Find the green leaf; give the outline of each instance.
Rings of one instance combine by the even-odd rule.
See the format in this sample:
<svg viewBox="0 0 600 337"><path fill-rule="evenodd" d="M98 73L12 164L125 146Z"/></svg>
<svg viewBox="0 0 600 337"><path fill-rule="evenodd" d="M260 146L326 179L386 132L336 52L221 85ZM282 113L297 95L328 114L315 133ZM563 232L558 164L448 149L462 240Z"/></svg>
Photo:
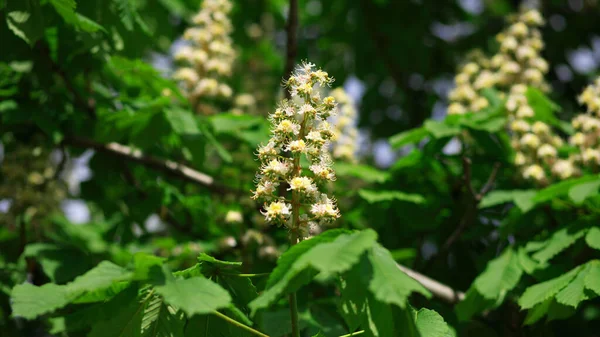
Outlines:
<svg viewBox="0 0 600 337"><path fill-rule="evenodd" d="M531 309L536 305L545 301L550 298L552 298L575 278L580 270L581 266L580 266L573 269L567 273L553 279L528 287L519 299L519 304L522 309Z"/></svg>
<svg viewBox="0 0 600 337"><path fill-rule="evenodd" d="M301 282L292 283L297 276L306 271L308 272L315 271L320 273L319 277L324 280L348 270L359 261L361 255L375 244L377 235L372 229L350 234L341 234L334 241L324 243L319 242L305 252L298 250L290 249L291 255L296 259L286 271L281 275L282 271L277 272L275 277L280 278L274 283L269 279L268 288L257 298L249 304L253 316L257 310L266 308L276 301L282 295L287 292L295 291L297 287L313 278L304 274ZM286 264L288 264L290 257L286 257ZM278 264L279 269L284 264ZM315 240L318 236L307 241ZM301 253L300 257L297 253Z"/></svg>
<svg viewBox="0 0 600 337"><path fill-rule="evenodd" d="M534 190L496 190L488 193L483 197L478 207L481 209L490 207L506 203L513 202L520 208L523 213L527 212L533 205L530 200L537 192Z"/></svg>
<svg viewBox="0 0 600 337"><path fill-rule="evenodd" d="M151 35L151 33L146 25L141 18L132 0L114 0L117 4L120 14L120 19L123 24L128 31L133 31L135 22L142 30L142 31L148 35Z"/></svg>
<svg viewBox="0 0 600 337"><path fill-rule="evenodd" d="M341 277L341 293L339 305L339 311L344 319L350 331L356 331L362 322L366 310L368 291L370 267L367 257L363 256L360 262Z"/></svg>
<svg viewBox="0 0 600 337"><path fill-rule="evenodd" d="M512 290L518 283L521 277L523 271L520 266L517 253L511 248L507 248L502 255L489 262L485 270L477 277L473 283L473 285L477 290L485 299L494 300L504 297L508 291Z"/></svg>
<svg viewBox="0 0 600 337"><path fill-rule="evenodd" d="M37 40L43 36L44 32L44 24L39 1L35 0L21 0L19 1L9 1L6 7L6 21L9 28L14 34L22 39L32 46Z"/></svg>
<svg viewBox="0 0 600 337"><path fill-rule="evenodd" d="M197 277L186 279L176 279L167 277L166 284L154 287L158 293L163 296L165 302L182 310L189 316L197 314L209 314L216 310L228 307L231 303L231 298L228 292L216 283L202 277Z"/></svg>
<svg viewBox="0 0 600 337"><path fill-rule="evenodd" d="M13 290L11 296L13 301L12 306L14 316L18 316L27 319L32 319L44 314L50 313L67 305L72 299L66 287L54 284L46 284L40 287L27 283L16 286Z"/></svg>
<svg viewBox="0 0 600 337"><path fill-rule="evenodd" d="M256 116L246 115L237 115L230 113L222 113L210 117L209 120L216 134L224 133L233 134L238 133L242 130L254 128L259 126L264 123L263 119Z"/></svg>
<svg viewBox="0 0 600 337"><path fill-rule="evenodd" d="M541 263L545 263L561 252L569 247L573 244L586 233L587 229L583 229L577 230L570 228L563 228L552 235L550 239L546 241L543 247L535 253L532 257Z"/></svg>
<svg viewBox="0 0 600 337"><path fill-rule="evenodd" d="M442 138L454 136L460 133L461 129L459 126L446 124L444 121L426 120L424 124L424 128L432 134L436 138Z"/></svg>
<svg viewBox="0 0 600 337"><path fill-rule="evenodd" d="M536 305L530 310L528 312L524 322L524 325L531 325L535 323L547 314L550 306L554 299L550 298L543 302Z"/></svg>
<svg viewBox="0 0 600 337"><path fill-rule="evenodd" d="M133 258L134 272L133 276L133 280L142 281L154 281L158 280L163 281L164 277L163 264L166 259L145 253L140 253L135 254Z"/></svg>
<svg viewBox="0 0 600 337"><path fill-rule="evenodd" d="M585 183L598 180L598 176L583 176L583 177L561 181L539 191L537 195L532 200L537 204L542 203L568 194L572 187Z"/></svg>
<svg viewBox="0 0 600 337"><path fill-rule="evenodd" d="M334 170L338 176L350 176L358 178L366 182L371 183L383 183L389 179L389 174L387 173L367 165L353 164L340 162L335 164Z"/></svg>
<svg viewBox="0 0 600 337"><path fill-rule="evenodd" d="M483 297L475 287L470 287L465 295L465 298L457 304L455 309L459 321L467 321L474 315L483 312L488 309L494 308L501 304L499 300L503 300L503 298L498 300L490 300Z"/></svg>
<svg viewBox="0 0 600 337"><path fill-rule="evenodd" d="M167 306L159 296L153 296L148 302L143 314L141 325L141 333L142 337L178 337L183 336L185 323L184 319L174 308Z"/></svg>
<svg viewBox="0 0 600 337"><path fill-rule="evenodd" d="M589 264L582 267L575 278L565 287L559 292L557 294L555 298L557 302L566 305L571 306L575 308L583 301L589 298L585 292L585 280L587 276L590 266Z"/></svg>
<svg viewBox="0 0 600 337"><path fill-rule="evenodd" d="M418 204L423 204L427 201L425 199L422 195L416 194L411 194L405 193L398 191L372 190L360 189L358 192L359 196L360 196L369 203L374 203L390 201L403 201Z"/></svg>
<svg viewBox="0 0 600 337"><path fill-rule="evenodd" d="M77 23L77 27L82 30L89 33L100 31L107 32L105 28L96 22L89 18L81 14L77 13L76 15Z"/></svg>
<svg viewBox="0 0 600 337"><path fill-rule="evenodd" d="M452 337L452 333L448 325L443 318L443 317L433 310L422 308L415 315L415 323L418 330L421 336L426 337Z"/></svg>
<svg viewBox="0 0 600 337"><path fill-rule="evenodd" d="M49 0L49 3L54 7L58 14L62 16L65 22L73 24L77 21L75 10L77 5L75 0Z"/></svg>
<svg viewBox="0 0 600 337"><path fill-rule="evenodd" d="M599 250L600 250L600 228L596 227L591 227L593 228L590 228L585 238L585 240L589 247Z"/></svg>
<svg viewBox="0 0 600 337"><path fill-rule="evenodd" d="M194 135L201 133L198 127L198 123L194 115L189 111L179 108L175 107L171 107L164 110L165 117L171 126L174 132L181 135L185 134Z"/></svg>
<svg viewBox="0 0 600 337"><path fill-rule="evenodd" d="M558 124L558 120L554 113L560 111L560 106L559 106L547 98L539 89L532 87L528 87L525 95L529 104L534 111L535 115L535 120L542 121L549 124L556 125Z"/></svg>
<svg viewBox="0 0 600 337"><path fill-rule="evenodd" d="M231 155L221 144L208 129L204 124L201 124L200 127L202 132L208 141L216 150L218 155L227 163L231 163L233 159Z"/></svg>
<svg viewBox="0 0 600 337"><path fill-rule="evenodd" d="M297 260L304 254L319 244L334 241L339 235L350 233L344 229L332 229L334 230L329 230L309 240L305 240L293 246L289 249L278 259L276 268L270 273L266 286L266 288L270 288L283 279L296 260Z"/></svg>
<svg viewBox="0 0 600 337"><path fill-rule="evenodd" d="M429 135L429 132L424 127L415 128L407 131L402 132L393 136L389 139L390 145L391 143L392 148L398 148L408 144L413 144L419 142Z"/></svg>
<svg viewBox="0 0 600 337"><path fill-rule="evenodd" d="M600 179L576 185L570 188L568 193L570 198L574 203L578 204L582 204L587 198L598 195L598 190L600 187Z"/></svg>
<svg viewBox="0 0 600 337"><path fill-rule="evenodd" d="M89 337L103 337L107 336L116 337L141 337L141 328L142 320L148 299L141 301L135 300L131 300L126 297L118 297L113 301L120 304L115 312L105 320L97 321L92 327Z"/></svg>
<svg viewBox="0 0 600 337"><path fill-rule="evenodd" d="M108 261L102 261L100 264L83 275L78 277L72 282L67 285L68 291L73 294L80 294L84 292L90 292L99 290L110 287L115 282L128 280L131 278L132 274L123 268Z"/></svg>
<svg viewBox="0 0 600 337"><path fill-rule="evenodd" d="M596 295L600 296L600 261L596 260L588 262L589 268L586 278L584 282L586 288L591 290L596 293Z"/></svg>
<svg viewBox="0 0 600 337"><path fill-rule="evenodd" d="M396 305L402 308L406 308L408 298L413 292L417 292L429 298L432 295L422 285L399 269L388 250L377 244L368 252L368 257L372 267L372 278L369 284L369 289L377 300L383 303L392 304Z"/></svg>
<svg viewBox="0 0 600 337"><path fill-rule="evenodd" d="M366 321L362 324L366 331L366 336L373 337L380 337L395 336L394 329L395 331L395 320L390 305L379 302L372 295L367 296L366 315Z"/></svg>

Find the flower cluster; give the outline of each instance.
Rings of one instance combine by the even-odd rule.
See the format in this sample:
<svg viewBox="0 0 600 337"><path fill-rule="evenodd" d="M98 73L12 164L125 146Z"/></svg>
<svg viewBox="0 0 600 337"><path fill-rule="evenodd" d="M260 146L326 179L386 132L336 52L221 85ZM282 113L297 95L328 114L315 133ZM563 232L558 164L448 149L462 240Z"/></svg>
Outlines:
<svg viewBox="0 0 600 337"><path fill-rule="evenodd" d="M512 134L512 146L517 150L515 158L515 164L520 168L523 178L533 181L540 184L545 184L553 177L561 179L566 179L576 174L577 170L571 160L559 158L557 149L563 145L563 140L552 132L552 129L545 123L540 121L536 121L531 124L527 121L523 119L516 119L511 122L510 127Z"/></svg>
<svg viewBox="0 0 600 337"><path fill-rule="evenodd" d="M496 38L500 45L500 49L498 53L491 58L490 63L492 68L496 73L496 83L500 86L509 87L517 83L535 87L545 90L548 90L548 85L544 80L544 74L548 72L548 63L541 57L540 53L544 46L541 36L540 27L545 23L539 11L532 9L526 9L510 19L513 23L503 32L498 34Z"/></svg>
<svg viewBox="0 0 600 337"><path fill-rule="evenodd" d="M286 226L294 235L302 237L308 235L311 229L316 229L318 225L332 222L340 216L335 200L320 192L320 186L326 182L335 180L335 175L332 169L328 147L333 135L333 130L327 119L334 114L337 104L332 96L321 98L318 88L330 85L334 81L326 72L314 69L314 64L304 62L285 83L292 97L291 101L284 100L269 117L272 135L268 143L260 146L256 153L262 165L256 179L257 185L252 198L266 201L262 213L268 223ZM291 199L276 194L281 183L286 183L291 194ZM304 157L309 164L302 167Z"/></svg>
<svg viewBox="0 0 600 337"><path fill-rule="evenodd" d="M572 160L559 158L557 149L563 145L562 139L554 133L551 127L543 122L535 120L535 113L528 101L526 93L529 86L544 91L548 91L548 85L543 78L548 71L548 64L540 55L544 45L541 36L540 28L544 23L542 16L537 10L530 9L521 11L518 15L512 17L510 26L496 37L501 47L499 52L491 58L490 65L495 73L494 83L497 88L506 90L507 94L505 107L508 112L509 130L511 134L511 144L516 150L515 163L519 169L523 178L542 185L546 184L552 179L566 179L576 174L577 170Z"/></svg>
<svg viewBox="0 0 600 337"><path fill-rule="evenodd" d="M232 25L228 15L232 7L230 0L203 0L200 12L192 20L196 26L187 29L184 33L184 39L190 43L180 48L175 55L175 59L183 64L174 74L175 79L181 81L192 103L197 102L201 97L218 98L230 98L233 90L223 80L231 75L235 55L230 34L232 30Z"/></svg>
<svg viewBox="0 0 600 337"><path fill-rule="evenodd" d="M488 100L480 94L481 90L493 87L496 82L496 78L495 73L490 70L490 62L481 52L475 52L470 58L471 60L462 66L459 72L454 78L455 88L449 92L449 96L450 104L448 108L448 114L463 114L467 112L477 112L489 106Z"/></svg>
<svg viewBox="0 0 600 337"><path fill-rule="evenodd" d="M356 162L356 147L358 132L356 125L357 113L352 98L341 88L337 88L331 91L331 96L335 99L338 104L338 114L332 122L335 126L333 131L332 148L332 153L334 158L352 162Z"/></svg>
<svg viewBox="0 0 600 337"><path fill-rule="evenodd" d="M600 165L600 77L593 84L588 86L579 97L579 102L587 107L587 113L579 115L572 120L572 125L576 131L569 139L570 144L578 148L580 154L573 156L575 161L583 166L587 167L595 172Z"/></svg>

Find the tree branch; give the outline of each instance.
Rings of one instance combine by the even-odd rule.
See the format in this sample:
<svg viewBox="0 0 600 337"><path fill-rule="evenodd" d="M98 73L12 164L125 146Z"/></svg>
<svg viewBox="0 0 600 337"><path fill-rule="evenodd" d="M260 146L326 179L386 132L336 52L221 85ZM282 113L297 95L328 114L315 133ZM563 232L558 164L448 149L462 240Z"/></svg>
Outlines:
<svg viewBox="0 0 600 337"><path fill-rule="evenodd" d="M90 148L102 153L108 154L125 160L137 163L142 165L162 172L189 182L195 183L206 187L215 192L239 192L227 187L216 183L212 177L206 174L193 169L180 163L169 160L164 160L148 155L143 154L140 150L135 150L130 147L117 143L102 144L89 139L74 137L64 139L64 143L75 147Z"/></svg>
<svg viewBox="0 0 600 337"><path fill-rule="evenodd" d="M296 60L297 52L297 41L298 19L298 0L290 0L290 5L288 13L288 18L286 26L287 41L286 42L286 61L283 80L286 81L291 75L293 71ZM289 91L285 89L285 96L287 99L291 99L291 95Z"/></svg>
<svg viewBox="0 0 600 337"><path fill-rule="evenodd" d="M450 304L455 304L463 300L465 296L464 292L457 291L451 288L450 287L430 278L400 264L397 264L398 268L409 276L414 279L422 285L427 289L435 296L445 301Z"/></svg>

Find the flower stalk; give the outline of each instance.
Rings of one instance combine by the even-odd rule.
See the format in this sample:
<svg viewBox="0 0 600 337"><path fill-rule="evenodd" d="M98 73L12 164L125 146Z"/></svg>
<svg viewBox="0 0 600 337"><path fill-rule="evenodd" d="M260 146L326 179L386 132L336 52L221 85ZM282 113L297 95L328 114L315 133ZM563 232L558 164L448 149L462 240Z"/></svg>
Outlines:
<svg viewBox="0 0 600 337"><path fill-rule="evenodd" d="M320 225L331 223L340 216L334 199L321 192L326 182L335 180L335 175L331 166L332 162L329 152L329 142L334 134L327 119L336 112L336 103L333 97L320 98L319 89L324 86L329 86L334 80L323 70L314 70L314 65L310 63L302 63L285 83L290 99L283 100L279 106L269 117L271 124L272 135L268 143L259 147L257 153L261 166L256 178L256 187L251 198L265 200L262 213L268 223L288 228L291 247L317 230ZM295 293L290 293L289 300L293 337L299 337L297 299ZM284 195L277 195L278 187L284 182L288 184L291 192L291 200ZM304 159L309 163L308 167L303 167Z"/></svg>

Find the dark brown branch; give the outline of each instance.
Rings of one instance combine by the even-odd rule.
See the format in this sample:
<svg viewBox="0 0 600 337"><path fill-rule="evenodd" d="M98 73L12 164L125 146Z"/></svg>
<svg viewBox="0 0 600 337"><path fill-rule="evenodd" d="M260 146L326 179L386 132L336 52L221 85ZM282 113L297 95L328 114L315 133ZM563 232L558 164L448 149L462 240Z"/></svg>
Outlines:
<svg viewBox="0 0 600 337"><path fill-rule="evenodd" d="M290 5L288 13L288 17L286 27L287 40L286 43L286 61L283 80L285 81L290 78L294 68L296 60L297 52L297 41L298 19L298 0L290 0ZM285 89L285 96L287 99L291 99L291 95L289 91Z"/></svg>
<svg viewBox="0 0 600 337"><path fill-rule="evenodd" d="M239 192L225 186L217 184L212 177L204 173L198 171L180 163L169 160L165 160L143 154L140 150L136 150L124 145L116 143L102 144L89 139L74 137L64 139L65 144L78 147L95 149L98 152L107 154L154 169L189 182L195 183L206 187L212 191L221 193L232 192Z"/></svg>
<svg viewBox="0 0 600 337"><path fill-rule="evenodd" d="M488 178L488 179L485 184L481 189L479 193L477 194L476 199L479 202L492 188L495 181L501 165L497 161L494 165L492 172Z"/></svg>
<svg viewBox="0 0 600 337"><path fill-rule="evenodd" d="M471 161L468 157L464 156L462 157L463 173L463 178L464 182L473 198L476 199L477 194L474 189L472 184L472 180Z"/></svg>
<svg viewBox="0 0 600 337"><path fill-rule="evenodd" d="M472 184L472 180L471 162L469 158L463 156L462 161L463 159L464 180L469 190L469 192L473 199L469 206L468 205L459 225L446 241L439 252L444 254L447 252L475 218L478 204L481 200L492 188L498 173L500 167L499 163L494 164L493 169L488 178L485 184L482 188L479 193L476 193Z"/></svg>
<svg viewBox="0 0 600 337"><path fill-rule="evenodd" d="M463 181L468 190L469 196L465 210L458 225L441 247L438 253L430 259L423 269L428 270L435 262L441 258L445 257L455 243L476 218L478 206L481 200L492 188L500 168L500 163L495 163L493 168L486 182L479 192L480 193L475 192L472 182L472 175L471 160L465 156L462 157L463 169Z"/></svg>

